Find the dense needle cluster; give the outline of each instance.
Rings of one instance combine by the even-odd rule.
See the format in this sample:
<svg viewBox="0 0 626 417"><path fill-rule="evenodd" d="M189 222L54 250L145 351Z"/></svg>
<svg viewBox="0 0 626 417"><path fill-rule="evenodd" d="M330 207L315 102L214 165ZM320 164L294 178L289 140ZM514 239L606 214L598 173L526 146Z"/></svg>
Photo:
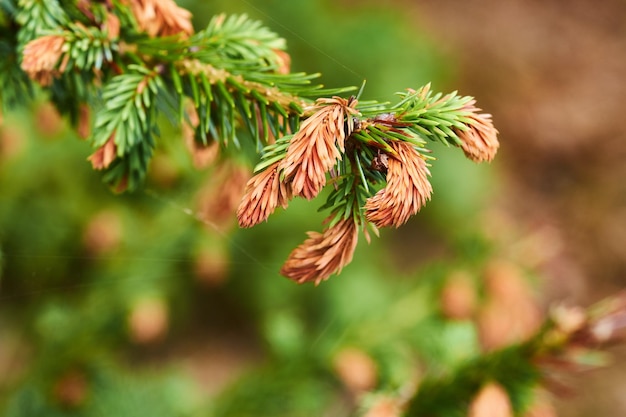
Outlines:
<svg viewBox="0 0 626 417"><path fill-rule="evenodd" d="M286 209L290 198L301 197L310 200L316 197L327 183L327 176L331 176L335 189L331 211L323 233L309 232L307 239L291 253L281 270L282 274L298 283L313 282L317 284L338 272L351 261L358 238L358 230L368 223L376 230L380 227L400 227L431 198L432 187L428 179L430 173L422 143L407 131L412 124L403 121L404 114L386 113L364 118L357 109L357 100L335 97L331 99L318 99L310 114L290 140L282 158L261 170L247 183L245 195L237 212L240 227L251 227L267 219L279 205ZM466 99L462 104L452 110L454 116L466 122L452 121L450 135L455 135L467 157L475 162L492 161L498 147L497 132L491 122L490 115L478 113L473 100ZM453 100L455 95L449 95L425 104L425 111ZM415 93L416 100L426 100L429 86ZM384 182L386 186L380 187L379 182Z"/></svg>
<svg viewBox="0 0 626 417"><path fill-rule="evenodd" d="M294 249L281 269L281 274L299 283L312 282L318 284L334 273L339 273L343 267L351 261L358 239L357 225L352 218L340 221L333 226L325 229L323 233L309 232L308 237L301 245Z"/></svg>
<svg viewBox="0 0 626 417"><path fill-rule="evenodd" d="M356 113L354 106L358 103L353 99L349 101L338 97L330 99L318 99L315 113L303 122L299 130L293 137L287 150L287 154L279 166L285 181L289 186L293 196L300 196L310 200L317 196L326 183L326 173L330 171L342 157L345 150L345 138L351 134L351 123L346 123L347 129L344 129L344 121Z"/></svg>
<svg viewBox="0 0 626 417"><path fill-rule="evenodd" d="M246 191L243 200L238 209L237 214L240 226L248 228L266 220L274 211L278 205L286 208L291 195L290 190L286 184L280 180L279 167L279 163L274 163L273 165L251 178L246 185Z"/></svg>
<svg viewBox="0 0 626 417"><path fill-rule="evenodd" d="M51 84L55 74L63 71L63 69L57 69L57 64L63 54L64 37L60 35L44 35L28 43L25 47L23 53L22 69L29 75L29 77L43 86L47 86Z"/></svg>
<svg viewBox="0 0 626 417"><path fill-rule="evenodd" d="M191 22L192 15L188 10L178 7L173 0L129 0L131 9L139 25L140 29L152 36L169 36L181 33L187 35L193 34L193 26Z"/></svg>
<svg viewBox="0 0 626 417"><path fill-rule="evenodd" d="M456 132L462 142L461 147L467 158L475 162L491 161L495 157L499 144L497 137L497 132L492 123L490 114L479 114L480 109L474 106L475 100L470 101L465 109L470 112L469 117L471 121L464 130L456 129Z"/></svg>
<svg viewBox="0 0 626 417"><path fill-rule="evenodd" d="M430 197L432 190L431 185L427 178L430 174L423 157L410 143L394 140L389 143L390 147L395 151L395 155L388 158L387 181L387 186L368 199L365 205L366 219L378 227L393 226L397 228L408 221L411 216L417 213Z"/></svg>
<svg viewBox="0 0 626 417"><path fill-rule="evenodd" d="M321 282L350 263L358 238L358 231L386 227L401 227L432 198L427 141L438 141L461 148L467 158L475 162L492 161L500 144L489 114L480 113L473 98L432 93L429 84L417 90L406 89L397 105L372 102L359 103L355 97L343 98L338 90L321 92L309 84L315 76L289 72L289 56L284 50L284 40L245 16L234 17L216 16L203 31L194 32L190 12L177 6L173 0L120 0L95 13L90 2L80 1L76 6L87 23L70 24L62 8L51 21L58 27L41 32L32 30L24 45L21 68L34 81L45 87L78 73L105 86L95 97L103 102L95 117L92 141L97 149L88 159L118 191L135 188L142 179L151 159L159 99L170 96L173 107L179 107L186 143L198 168L215 163L223 148L233 142L238 146L238 129L247 127L258 150L265 145L256 174L248 180L236 214L241 227L248 228L264 221L279 207L286 208L295 196L310 200L319 196L328 184L332 185L323 208L331 211L322 233L315 232L291 253L280 272L296 282ZM135 43L122 41L121 19L132 15ZM221 214L231 203L234 191L220 194L225 203L205 204L207 212ZM75 113L79 125L86 125L91 97L87 92ZM238 175L236 190L245 179ZM93 47L85 55L85 45ZM138 62L137 57L145 59L145 65ZM220 60L230 64L220 68Z"/></svg>

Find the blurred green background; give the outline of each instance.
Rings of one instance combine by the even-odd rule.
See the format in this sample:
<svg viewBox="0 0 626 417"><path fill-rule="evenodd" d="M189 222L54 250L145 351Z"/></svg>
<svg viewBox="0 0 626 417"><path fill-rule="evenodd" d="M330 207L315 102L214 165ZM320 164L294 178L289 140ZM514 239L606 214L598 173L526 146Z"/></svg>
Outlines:
<svg viewBox="0 0 626 417"><path fill-rule="evenodd" d="M195 170L178 131L164 124L162 138L144 190L115 196L85 160L92 151L42 99L27 111L6 113L0 133L0 408L5 416L345 416L367 409L385 394L397 394L418 379L421 372L438 372L482 351L480 329L473 316L451 320L441 294L455 272L467 272L480 302L489 297L481 279L489 262L505 259L523 271L524 283L534 279L544 296L533 298L540 306L555 298L567 297L584 302L611 292L622 284L624 268L623 236L613 230L625 225L622 170L616 162L625 149L599 121L596 130L578 121L577 109L595 115L590 107L569 108L571 68L550 65L555 52L579 42L575 24L607 42L624 32L623 22L604 31L609 14L584 22L584 2L559 15L551 5L501 6L485 0L461 7L454 2L252 1L179 1L193 13L195 27L203 27L215 13L248 13L287 39L293 71L320 72L326 87L366 84L363 99L394 100L393 93L432 82L433 90L474 95L501 131L502 153L492 165L472 165L457 149L436 148L432 170L433 200L402 230L385 230L368 245L362 237L352 264L320 286L297 285L277 274L282 263L309 230L320 230L325 214L316 212L322 201L297 201L251 230L237 230L233 217L199 220L205 207L222 207L218 186L228 187L218 169ZM610 257L577 257L586 238L615 253ZM600 268L602 284L589 291L585 278L593 268ZM584 415L586 408L560 405L570 415ZM564 27L562 36L546 29L557 20ZM616 213L610 226L599 221L606 211ZM612 165L621 181L611 180L604 170ZM581 46L600 54L592 41ZM618 71L622 62L616 59L608 69ZM579 86L579 95L592 94L588 89Z"/></svg>

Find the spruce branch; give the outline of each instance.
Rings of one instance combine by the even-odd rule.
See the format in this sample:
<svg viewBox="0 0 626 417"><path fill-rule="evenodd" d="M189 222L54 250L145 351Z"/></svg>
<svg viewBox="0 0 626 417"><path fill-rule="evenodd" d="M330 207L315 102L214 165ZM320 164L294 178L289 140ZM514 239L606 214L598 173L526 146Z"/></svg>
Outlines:
<svg viewBox="0 0 626 417"><path fill-rule="evenodd" d="M301 197L310 200L318 196L329 183L333 188L322 207L330 212L324 233L313 236L289 258L283 273L299 282L321 282L351 261L359 229L402 226L430 199L429 164L433 162L428 146L432 140L460 148L473 162L492 161L499 145L490 115L480 113L472 97L431 92L430 85L401 92L395 105L342 97L354 87L326 89L314 82L320 74L291 73L284 39L259 22L244 15L216 15L203 30L194 31L190 13L170 0L135 0L108 2L80 2L65 8L60 1L20 0L8 16L19 31L15 39L0 39L0 44L15 50L13 57L21 56L21 70L31 78L8 86L17 76L14 60L0 66L0 79L7 90L1 92L3 105L18 103L15 98L35 84L48 93L60 111L83 131L94 112L90 142L96 149L89 159L95 169L104 171L103 179L118 191L135 189L143 183L156 142L159 115L167 115L173 123L193 129L191 149L210 149L212 155L229 146L251 149L262 156L255 175L249 182L237 214L241 227L251 227L268 218L279 205L285 209L292 198ZM292 260L314 250L318 262L293 264ZM333 238L345 245L339 252L324 243Z"/></svg>
<svg viewBox="0 0 626 417"><path fill-rule="evenodd" d="M462 148L466 155L476 162L491 161L497 149L496 129L492 126L488 115L478 115L472 97L463 97L453 93L446 95L430 93L430 86L426 85L420 89L399 93L400 101L394 105L367 102L361 108L356 98L345 99L336 96L331 99L318 99L310 109L310 114L286 143L265 149L270 156L257 167L257 172L271 165L273 182L280 181L278 185L262 188L258 177L268 176L260 171L249 183L248 190L238 212L240 225L247 228L267 219L278 205L273 205L269 211L260 201L279 202L285 207L289 199L298 196L310 200L316 197L326 185L328 175L334 187L321 209L329 209L330 213L324 235L311 234L309 239L289 256L281 272L289 278L301 283L311 281L318 284L347 264L324 256L321 248L325 235L333 235L334 229L350 219L356 231L360 226L366 232L368 224L376 233L379 227L398 227L404 224L430 199L432 187L428 179L430 175L428 141L435 140ZM316 263L302 261L306 252L311 258L313 252L320 254ZM356 238L345 241L348 249L354 251ZM349 261L351 254L341 258Z"/></svg>
<svg viewBox="0 0 626 417"><path fill-rule="evenodd" d="M47 31L55 30L66 25L70 20L63 7L58 0L18 0L16 11L14 18L17 24L21 26L18 37L21 47L30 41L35 39L43 34Z"/></svg>
<svg viewBox="0 0 626 417"><path fill-rule="evenodd" d="M552 386L556 375L586 369L591 369L606 365L605 360L589 362L589 358L603 357L602 350L607 346L623 339L626 322L626 298L624 293L596 303L586 310L579 307L559 305L553 307L550 315L538 332L526 341L476 358L465 363L447 375L428 377L420 382L416 391L404 405L406 417L427 415L437 417L466 416L469 405L482 387L494 382L505 388L514 413L519 416L527 409L532 394L539 385Z"/></svg>
<svg viewBox="0 0 626 417"><path fill-rule="evenodd" d="M156 115L156 107L152 105L159 92L163 87L158 68L152 70L136 65L131 65L128 72L114 77L104 90L102 94L105 104L104 109L97 114L95 123L94 144L100 148L90 157L94 169L107 169L112 164L105 178L107 182L115 186L119 191L128 188L133 189L142 182L154 145L152 135L155 131L153 121ZM100 154L109 152L112 147L114 156L120 159L117 164L112 163L117 160L106 157L101 159Z"/></svg>
<svg viewBox="0 0 626 417"><path fill-rule="evenodd" d="M213 17L206 28L192 37L192 43L198 46L198 51L194 54L198 58L205 58L201 60L215 60L219 62L226 60L232 60L254 62L264 66L269 66L276 70L282 65L281 56L277 52L286 48L286 41L267 28L263 26L261 22L249 19L246 15L229 15L221 14Z"/></svg>

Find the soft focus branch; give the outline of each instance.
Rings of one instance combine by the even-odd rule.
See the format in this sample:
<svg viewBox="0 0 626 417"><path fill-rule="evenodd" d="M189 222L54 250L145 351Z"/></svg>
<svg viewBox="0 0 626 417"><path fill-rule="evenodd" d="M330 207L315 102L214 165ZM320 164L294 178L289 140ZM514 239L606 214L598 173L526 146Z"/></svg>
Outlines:
<svg viewBox="0 0 626 417"><path fill-rule="evenodd" d="M598 303L587 310L576 307L556 306L538 333L525 342L490 353L468 362L444 377L430 376L421 381L415 393L405 404L405 416L467 416L470 408L482 388L490 384L498 384L506 391L511 408L516 415L526 410L533 392L540 384L550 388L556 374L576 371L603 366L605 362L598 359L603 357L602 348L621 340L626 334L626 294L621 294Z"/></svg>
<svg viewBox="0 0 626 417"><path fill-rule="evenodd" d="M254 178L250 179L237 214L241 227L251 227L267 219L279 205L285 209L293 198L315 199L329 183L333 188L322 208L330 212L323 233L314 233L290 255L281 272L296 282L321 282L351 262L360 230L377 232L380 227L401 227L431 198L429 142L436 141L459 148L474 162L492 161L499 145L490 114L481 114L472 97L432 92L429 85L399 93L399 101L393 105L338 96L355 88L326 89L312 83L320 74L291 73L284 40L259 22L244 16L215 15L204 30L195 31L191 23L191 13L169 0L131 0L108 2L80 1L68 8L63 1L20 0L17 4L4 2L2 23L16 29L0 31L0 48L9 50L9 59L0 66L0 97L4 108L14 107L38 85L96 149L88 159L95 170L103 170L103 179L116 191L132 190L142 186L160 135L158 125L162 115L185 129L189 147L196 155L206 150L213 160L228 147L262 155Z"/></svg>

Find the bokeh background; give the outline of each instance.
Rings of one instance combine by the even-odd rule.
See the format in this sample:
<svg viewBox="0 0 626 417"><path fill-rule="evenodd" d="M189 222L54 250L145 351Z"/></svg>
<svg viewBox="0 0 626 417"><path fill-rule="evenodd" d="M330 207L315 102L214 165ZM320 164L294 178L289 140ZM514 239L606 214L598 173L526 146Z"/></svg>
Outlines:
<svg viewBox="0 0 626 417"><path fill-rule="evenodd" d="M195 27L202 28L215 13L248 13L287 39L293 71L320 72L326 87L366 84L364 99L394 100L394 92L432 82L433 90L476 96L479 106L491 114L500 133L501 149L492 165L474 165L453 149L436 148L432 170L433 200L404 228L386 231L369 245L362 239L352 264L320 286L299 286L278 275L281 263L309 230L319 230L325 214L316 212L322 201L298 201L252 230L238 230L227 209L240 167L196 169L177 128L166 125L144 190L115 196L85 161L91 151L41 97L28 111L5 113L0 137L0 408L7 416L73 415L342 416L373 405L379 394L403 389L419 379L418 370L438 370L530 332L553 302L564 301L585 305L622 290L626 279L626 136L622 121L626 90L626 4L622 1L428 1L179 1L193 13ZM616 348L612 367L590 373L571 375L567 396L550 396L556 415L581 417L590 415L619 416L626 414L624 349ZM512 322L523 323L515 335L489 320L499 313L489 300L501 291L512 293L519 308Z"/></svg>

